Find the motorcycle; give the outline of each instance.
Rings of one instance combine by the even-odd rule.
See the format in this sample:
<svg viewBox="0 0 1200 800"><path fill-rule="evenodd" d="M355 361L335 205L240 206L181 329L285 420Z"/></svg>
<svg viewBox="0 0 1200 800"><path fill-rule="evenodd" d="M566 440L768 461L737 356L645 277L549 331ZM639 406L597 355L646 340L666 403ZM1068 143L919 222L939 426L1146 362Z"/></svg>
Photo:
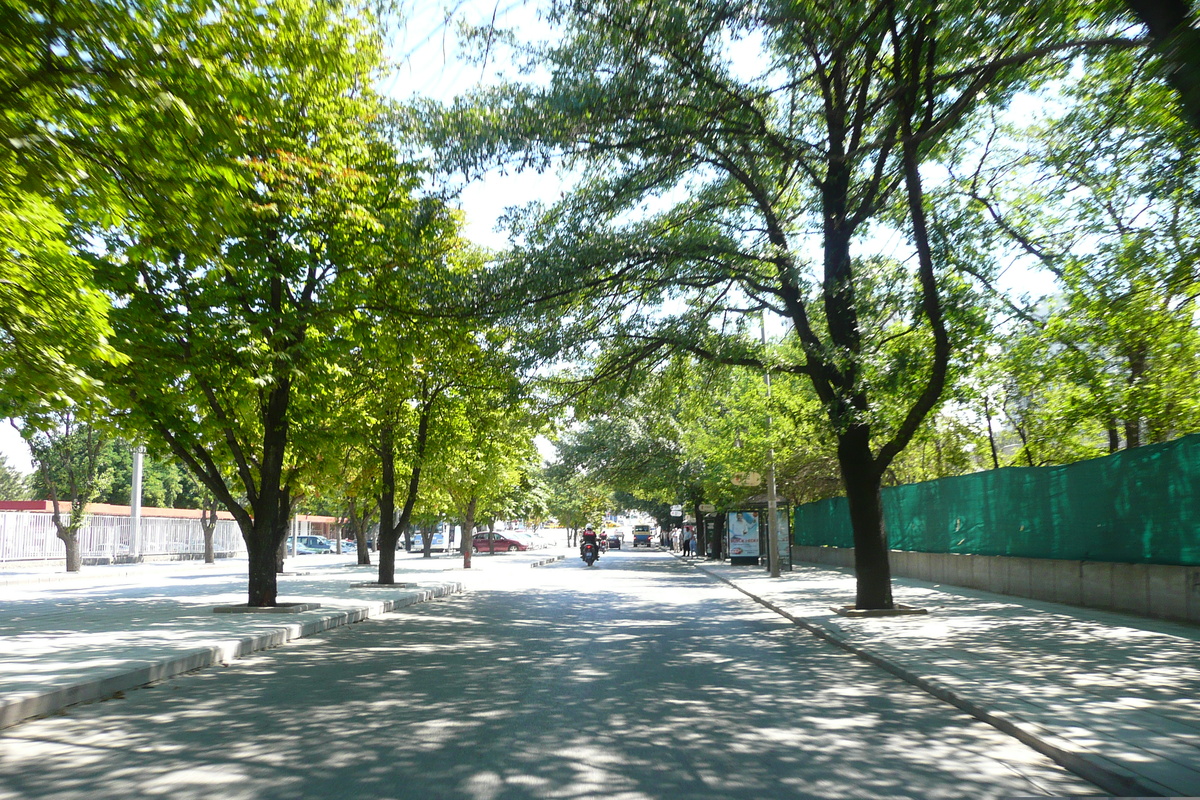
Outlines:
<svg viewBox="0 0 1200 800"><path fill-rule="evenodd" d="M589 568L593 565L599 556L596 545L590 542L588 542L583 545L581 553L581 558Z"/></svg>

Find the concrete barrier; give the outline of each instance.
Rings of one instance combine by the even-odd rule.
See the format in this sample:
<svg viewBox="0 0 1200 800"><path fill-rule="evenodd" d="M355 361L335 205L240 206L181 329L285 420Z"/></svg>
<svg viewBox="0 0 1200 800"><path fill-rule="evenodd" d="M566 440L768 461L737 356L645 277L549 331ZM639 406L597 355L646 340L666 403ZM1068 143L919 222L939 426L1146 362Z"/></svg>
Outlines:
<svg viewBox="0 0 1200 800"><path fill-rule="evenodd" d="M890 551L892 575L1027 598L1119 612L1159 619L1200 624L1200 567L1021 558L1013 557ZM854 549L795 545L792 549L793 562L853 569Z"/></svg>

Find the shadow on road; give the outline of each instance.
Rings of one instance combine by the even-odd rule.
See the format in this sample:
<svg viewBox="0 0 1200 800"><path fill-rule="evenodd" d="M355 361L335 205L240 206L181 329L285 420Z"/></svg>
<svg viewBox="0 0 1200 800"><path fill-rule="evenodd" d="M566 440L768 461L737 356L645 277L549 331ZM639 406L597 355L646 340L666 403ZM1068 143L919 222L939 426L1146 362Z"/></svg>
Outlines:
<svg viewBox="0 0 1200 800"><path fill-rule="evenodd" d="M0 737L0 797L87 799L163 796L174 800L252 798L692 798L873 797L974 798L1087 792L1087 788L1014 742L843 653L830 649L675 561L607 555L602 569L586 570L571 562L537 571L535 586L477 592L324 634L226 667L196 673L118 700L72 710L69 716L22 725Z"/></svg>

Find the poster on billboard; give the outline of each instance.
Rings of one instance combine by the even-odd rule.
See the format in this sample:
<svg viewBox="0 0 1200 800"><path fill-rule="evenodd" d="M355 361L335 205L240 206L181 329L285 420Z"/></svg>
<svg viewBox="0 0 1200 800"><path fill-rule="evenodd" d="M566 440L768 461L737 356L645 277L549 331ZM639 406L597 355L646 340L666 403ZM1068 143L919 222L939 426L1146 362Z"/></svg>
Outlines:
<svg viewBox="0 0 1200 800"><path fill-rule="evenodd" d="M757 511L742 510L727 513L728 555L731 559L756 559L767 556L768 540L768 514L767 510ZM779 544L779 554L783 568L791 570L790 536L787 510L781 507L777 512L777 537Z"/></svg>
<svg viewBox="0 0 1200 800"><path fill-rule="evenodd" d="M759 513L752 511L737 511L728 513L728 552L730 557L742 558L749 557L758 557L760 553Z"/></svg>

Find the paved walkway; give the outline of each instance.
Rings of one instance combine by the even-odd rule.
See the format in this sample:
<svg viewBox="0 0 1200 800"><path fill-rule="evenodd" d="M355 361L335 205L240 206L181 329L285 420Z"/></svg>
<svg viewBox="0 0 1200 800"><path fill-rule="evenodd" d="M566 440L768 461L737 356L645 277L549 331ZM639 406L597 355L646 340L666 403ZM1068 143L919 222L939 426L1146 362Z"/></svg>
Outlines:
<svg viewBox="0 0 1200 800"><path fill-rule="evenodd" d="M315 555L289 560L289 573L279 577L279 601L317 603L321 608L295 613L215 614L215 606L245 604L246 560L227 559L210 566L200 562L88 567L76 575L34 566L0 565L0 729L77 703L107 698L121 691L184 672L229 661L247 653L462 590L464 572L455 556L426 559L406 555L398 558L396 580L408 583L407 587L354 587L377 578L377 567L358 567L353 556ZM531 562L545 556L530 552L518 560ZM488 570L487 557L476 557L477 567Z"/></svg>
<svg viewBox="0 0 1200 800"><path fill-rule="evenodd" d="M803 565L773 581L761 569L716 565L696 560L697 567L725 581L821 637L867 659L1022 740L1116 796L1200 797L1200 628L903 579L893 582L896 602L929 609L929 615L880 618L846 618L831 610L853 602L855 581L850 570Z"/></svg>

